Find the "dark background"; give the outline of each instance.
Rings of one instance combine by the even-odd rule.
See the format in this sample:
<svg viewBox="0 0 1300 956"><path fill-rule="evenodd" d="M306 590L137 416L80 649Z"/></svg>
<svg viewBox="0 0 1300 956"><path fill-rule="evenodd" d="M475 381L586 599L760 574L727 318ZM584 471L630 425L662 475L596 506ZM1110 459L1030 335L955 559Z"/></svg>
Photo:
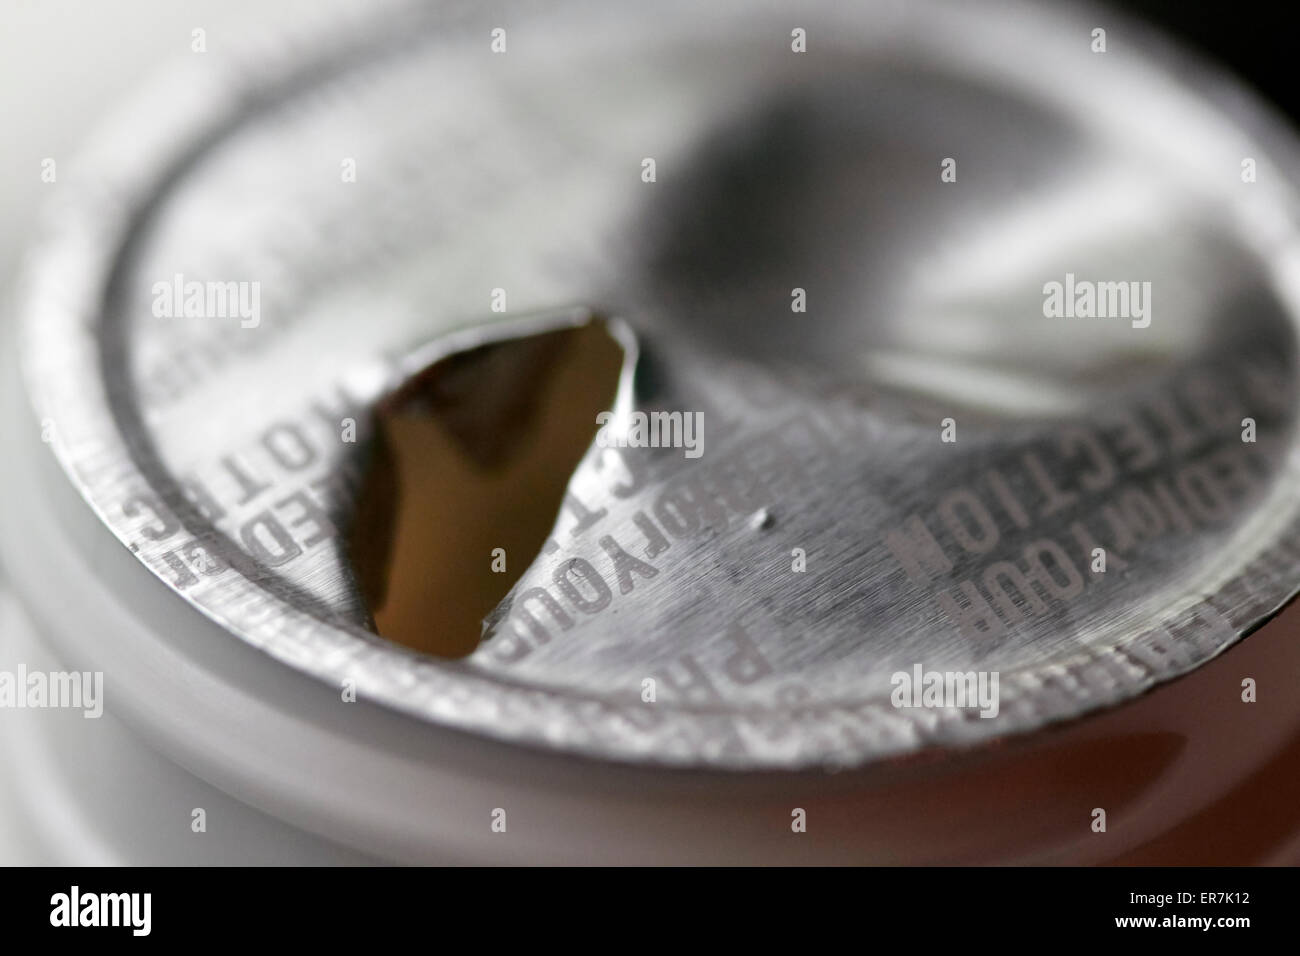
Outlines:
<svg viewBox="0 0 1300 956"><path fill-rule="evenodd" d="M1300 4L1293 0L1260 0L1256 2L1228 2L1224 0L1112 0L1111 7L1148 21L1199 52L1225 66L1291 118L1293 126L1300 125L1300 34L1295 25L1300 23Z"/></svg>

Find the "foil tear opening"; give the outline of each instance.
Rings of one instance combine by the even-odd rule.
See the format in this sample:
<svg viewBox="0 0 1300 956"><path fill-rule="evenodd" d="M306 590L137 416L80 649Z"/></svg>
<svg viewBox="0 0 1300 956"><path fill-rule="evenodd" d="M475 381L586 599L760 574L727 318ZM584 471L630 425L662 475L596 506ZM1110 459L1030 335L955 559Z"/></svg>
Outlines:
<svg viewBox="0 0 1300 956"><path fill-rule="evenodd" d="M583 326L544 332L460 352L432 364L377 407L374 445L356 505L348 546L358 582L380 636L429 654L455 658L471 654L481 639L484 621L547 544L570 478L596 435L598 414L613 407L625 353L601 320Z"/></svg>

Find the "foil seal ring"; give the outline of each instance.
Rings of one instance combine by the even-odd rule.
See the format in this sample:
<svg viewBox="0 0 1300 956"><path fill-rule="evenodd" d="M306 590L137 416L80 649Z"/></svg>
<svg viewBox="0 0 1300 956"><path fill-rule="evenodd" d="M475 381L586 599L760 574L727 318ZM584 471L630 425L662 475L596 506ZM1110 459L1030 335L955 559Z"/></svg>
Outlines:
<svg viewBox="0 0 1300 956"><path fill-rule="evenodd" d="M1125 22L1126 52L1094 53L1088 13L942 3L838 5L825 2L791 13L774 4L660 5L653 14L567 3L543 20L520 3L458 16L401 6L258 53L228 72L200 64L126 114L85 160L88 175L47 221L21 301L24 365L35 410L68 477L114 535L199 612L294 668L434 723L554 750L629 761L738 769L840 767L1020 734L1126 700L1209 661L1295 594L1297 222L1291 135L1226 79L1190 80L1183 54ZM550 540L464 661L438 661L377 638L341 536L364 464L367 412L434 356L583 321L614 315L633 343L621 407L703 416L704 452L593 446L574 474ZM931 673L997 676L997 710L899 705L899 683ZM183 320L187 282L233 288L224 317ZM486 39L503 22L511 43L501 56ZM339 440L342 420L360 423L360 443ZM504 315L490 309L496 289L510 294Z"/></svg>

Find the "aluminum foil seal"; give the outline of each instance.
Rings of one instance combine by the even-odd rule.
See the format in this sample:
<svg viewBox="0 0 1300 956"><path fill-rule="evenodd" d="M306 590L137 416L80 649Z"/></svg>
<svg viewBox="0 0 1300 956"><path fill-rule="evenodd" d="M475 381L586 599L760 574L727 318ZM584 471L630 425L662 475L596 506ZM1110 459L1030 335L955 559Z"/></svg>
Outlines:
<svg viewBox="0 0 1300 956"><path fill-rule="evenodd" d="M670 3L646 8L511 3L465 8L388 5L252 45L219 66L198 56L116 119L64 184L33 256L22 307L23 356L36 411L68 476L114 535L195 608L282 662L437 724L593 757L729 768L841 767L1024 732L1130 698L1219 654L1297 590L1296 453L1297 153L1289 134L1233 85L1124 18L1083 7L1055 11L1014 3ZM363 463L368 409L434 356L599 315L617 316L628 354L618 409L702 414L703 449L592 447L577 469L548 545L485 627L486 641L466 660L439 662L374 636L340 539ZM258 321L160 318L157 285L177 278L259 283ZM999 675L997 716L958 706L896 707L897 675L917 670ZM1133 289L1128 315L1048 315L1053 282L1070 298L1088 282ZM359 422L361 442L340 442L339 422ZM493 289L509 291L504 315L489 309Z"/></svg>

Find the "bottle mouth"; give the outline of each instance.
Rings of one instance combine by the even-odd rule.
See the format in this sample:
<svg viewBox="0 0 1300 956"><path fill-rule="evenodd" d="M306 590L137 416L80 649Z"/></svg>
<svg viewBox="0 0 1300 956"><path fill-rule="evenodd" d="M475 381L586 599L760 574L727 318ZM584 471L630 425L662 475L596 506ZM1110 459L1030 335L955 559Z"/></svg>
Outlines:
<svg viewBox="0 0 1300 956"><path fill-rule="evenodd" d="M389 39L345 56L361 75L336 76L337 58L284 71L293 82L197 118L183 90L161 92L148 145L126 124L105 145L104 180L53 223L28 302L25 365L39 417L57 423L54 453L95 514L165 585L242 640L331 684L355 677L371 698L448 726L602 756L748 768L853 763L1025 731L1128 697L1207 660L1291 596L1294 560L1280 545L1294 523L1295 314L1272 261L1243 242L1235 213L1287 192L1286 185L1193 188L1209 159L1138 122L1159 104L1186 111L1196 140L1234 151L1246 135L1177 78L1117 56L1102 76L1041 10L1012 31L996 16L945 6L929 31L876 23L848 5L812 5L836 49L813 70L793 52L766 53L779 20L735 5L722 43L692 28L684 15L647 18L629 59L627 22L557 18L546 43L521 44L486 73L476 37L434 30L395 51ZM339 397L333 385L484 310L495 286L509 286L513 315L561 302L602 302L666 354L674 409L709 421L705 462L632 475L586 457L609 392L579 332L492 347L470 335L449 365L441 354ZM1000 666L1022 699L997 722L915 720L888 709L888 673L933 654L926 667ZM264 283L260 319L190 322L150 310L151 285L178 275ZM356 182L304 178L332 131L356 124L377 144ZM1132 315L1087 315L1067 286L1150 280ZM1266 562L1277 571L1254 592L1231 591L1228 627L1194 600L1226 590ZM1149 642L1151 664L1110 673L1110 649ZM1058 693L1034 674L1079 662L1093 669ZM458 610L446 644L425 624L453 608L426 599L430 581ZM495 652L466 655L508 608L515 614ZM549 539L577 475L583 512ZM371 456L339 432L352 418L372 426ZM678 696L648 710L641 686L653 679ZM1127 205L1135 178L1168 203ZM571 373L595 376L570 394L550 388ZM658 153L658 180L641 179L646 152ZM509 409L522 394L542 407L534 416ZM1060 284L1060 315L1046 314L1051 283ZM1191 656L1165 654L1164 627ZM1244 450L1247 416L1265 439ZM566 105L581 90L585 128ZM1226 449L1211 461L1188 460L1213 444ZM1103 544L1111 571L1091 569ZM431 115L403 108L427 96Z"/></svg>

